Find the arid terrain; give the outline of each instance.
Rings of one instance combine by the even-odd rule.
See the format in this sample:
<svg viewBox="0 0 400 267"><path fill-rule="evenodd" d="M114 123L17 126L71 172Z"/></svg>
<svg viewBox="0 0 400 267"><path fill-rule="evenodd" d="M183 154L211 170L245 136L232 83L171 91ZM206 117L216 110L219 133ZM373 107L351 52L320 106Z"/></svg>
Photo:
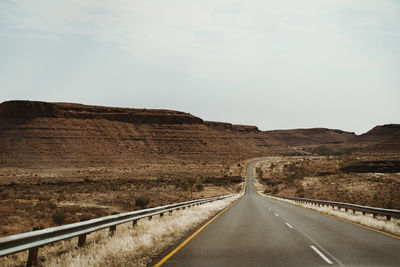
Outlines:
<svg viewBox="0 0 400 267"><path fill-rule="evenodd" d="M40 228L92 218L109 214L203 197L238 192L249 158L277 156L274 166L266 164L257 169L267 193L344 201L381 207L400 208L400 169L400 124L379 126L360 136L348 132L320 128L272 131L260 131L257 127L205 121L190 114L176 111L120 108L94 106L66 103L53 103L26 101L9 101L0 104L0 235L4 236Z"/></svg>
<svg viewBox="0 0 400 267"><path fill-rule="evenodd" d="M363 205L394 209L400 209L400 155L392 155L378 156L374 155L362 156L357 156L349 155L347 156L308 156L286 157L276 157L265 163L259 165L256 169L256 173L260 183L264 185L264 193L272 195L285 196L293 196L325 200L345 202Z"/></svg>

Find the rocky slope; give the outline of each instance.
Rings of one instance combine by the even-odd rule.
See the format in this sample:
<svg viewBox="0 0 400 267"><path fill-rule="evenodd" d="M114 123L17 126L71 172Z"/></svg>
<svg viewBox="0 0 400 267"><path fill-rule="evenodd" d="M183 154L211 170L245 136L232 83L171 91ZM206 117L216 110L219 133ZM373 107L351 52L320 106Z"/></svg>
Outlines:
<svg viewBox="0 0 400 267"><path fill-rule="evenodd" d="M229 163L253 157L266 155L299 153L300 150L318 154L328 154L337 151L356 151L366 149L370 151L398 151L399 147L400 125L395 124L376 127L367 133L360 136L347 132L322 128L289 130L261 131L255 126L237 125L226 123L205 121L188 113L166 110L133 109L82 105L69 103L51 103L31 101L8 101L0 104L0 166L13 167L62 166L66 167L127 165L135 163L152 162L225 162Z"/></svg>
<svg viewBox="0 0 400 267"><path fill-rule="evenodd" d="M286 148L272 139L260 137L258 129L253 126L245 126L217 123L208 123L190 114L176 111L116 108L93 106L65 103L53 103L22 101L11 101L0 104L0 166L22 167L43 166L97 166L127 164L142 162L197 161L209 162L218 161L226 161L231 162L246 158L272 153L286 152ZM220 125L230 125L222 130Z"/></svg>

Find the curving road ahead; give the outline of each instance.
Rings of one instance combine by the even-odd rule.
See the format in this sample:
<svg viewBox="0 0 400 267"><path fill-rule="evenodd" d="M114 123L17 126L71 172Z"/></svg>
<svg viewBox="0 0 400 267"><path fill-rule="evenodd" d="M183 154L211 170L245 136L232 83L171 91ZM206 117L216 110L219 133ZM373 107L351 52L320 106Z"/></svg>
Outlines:
<svg viewBox="0 0 400 267"><path fill-rule="evenodd" d="M400 240L371 230L282 202L258 195L253 184L253 169L257 162L250 165L247 172L248 182L246 193L238 202L228 209L213 221L190 241L165 262L162 266L400 266Z"/></svg>

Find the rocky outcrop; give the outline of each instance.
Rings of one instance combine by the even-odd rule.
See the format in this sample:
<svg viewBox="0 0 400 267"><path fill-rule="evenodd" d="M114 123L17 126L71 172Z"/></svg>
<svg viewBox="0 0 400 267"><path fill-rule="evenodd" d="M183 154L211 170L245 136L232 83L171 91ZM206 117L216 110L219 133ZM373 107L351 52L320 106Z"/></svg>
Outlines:
<svg viewBox="0 0 400 267"><path fill-rule="evenodd" d="M245 125L236 125L228 123L220 122L208 121L204 121L204 123L207 127L218 130L232 131L245 132L260 132L260 131L257 126Z"/></svg>
<svg viewBox="0 0 400 267"><path fill-rule="evenodd" d="M333 144L337 144L349 142L354 140L357 136L352 132L347 132L339 130L323 128L312 128L310 129L279 130L271 131L267 132L270 137L276 139L281 142L291 146L307 146L312 145Z"/></svg>
<svg viewBox="0 0 400 267"><path fill-rule="evenodd" d="M203 120L187 113L165 110L132 109L79 105L81 104L36 102L26 101L11 101L0 104L0 165L16 167L28 166L33 167L55 166L60 167L77 166L95 166L126 165L138 163L165 162L232 162L254 156L260 156L281 151L286 149L272 140L259 140L253 126L233 126L229 124L218 124L226 126L221 128L203 122Z"/></svg>
<svg viewBox="0 0 400 267"><path fill-rule="evenodd" d="M389 124L385 125L380 125L375 127L369 131L361 135L360 135L359 139L361 140L372 141L383 141L382 138L388 138L395 135L399 135L400 133L400 124Z"/></svg>
<svg viewBox="0 0 400 267"><path fill-rule="evenodd" d="M306 151L316 154L328 154L346 151L351 152L366 147L363 136L359 137L352 133L321 128L289 130L261 131L255 126L235 125L225 123L205 121L188 113L166 110L137 109L91 106L68 103L51 103L31 101L9 101L0 104L0 166L5 167L87 166L131 165L137 163L185 162L204 163L223 162L227 163L260 156L283 154L297 154ZM373 145L389 148L391 152L397 153L399 148L399 135L391 135L399 130L398 124L374 129L367 134L369 148L376 151ZM388 139L383 138L390 134Z"/></svg>
<svg viewBox="0 0 400 267"><path fill-rule="evenodd" d="M86 119L104 119L112 121L117 121L138 124L202 124L203 120L190 114L176 111L164 110L133 109L125 108L119 108L96 106L91 106L68 103L50 103L35 101L8 101L0 104L0 118L20 118L24 119L43 118L63 118Z"/></svg>

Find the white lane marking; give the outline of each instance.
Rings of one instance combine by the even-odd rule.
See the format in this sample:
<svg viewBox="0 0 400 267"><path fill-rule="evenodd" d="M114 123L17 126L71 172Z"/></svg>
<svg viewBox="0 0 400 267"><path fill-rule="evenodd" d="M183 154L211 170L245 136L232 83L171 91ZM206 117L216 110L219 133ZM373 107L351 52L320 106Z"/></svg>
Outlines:
<svg viewBox="0 0 400 267"><path fill-rule="evenodd" d="M278 217L279 215L276 213L273 214Z"/></svg>
<svg viewBox="0 0 400 267"><path fill-rule="evenodd" d="M323 259L329 264L333 264L333 262L326 257L323 253L318 250L315 246L311 245L310 247Z"/></svg>
<svg viewBox="0 0 400 267"><path fill-rule="evenodd" d="M267 209L271 210L273 209L269 208Z"/></svg>
<svg viewBox="0 0 400 267"><path fill-rule="evenodd" d="M331 258L340 266L344 267L345 265L328 251L325 249L320 245L313 239L307 234L303 231L297 226L294 227L296 227L296 231L300 232L302 234L313 243L318 246L321 250ZM275 201L278 202L280 204L288 204L289 207L296 207L284 202ZM268 201L271 200L266 197L264 199L264 200ZM281 216L282 219L286 221L288 221L287 219ZM276 200L271 199L274 201Z"/></svg>
<svg viewBox="0 0 400 267"><path fill-rule="evenodd" d="M285 223L289 228L293 229L293 226L286 222Z"/></svg>

